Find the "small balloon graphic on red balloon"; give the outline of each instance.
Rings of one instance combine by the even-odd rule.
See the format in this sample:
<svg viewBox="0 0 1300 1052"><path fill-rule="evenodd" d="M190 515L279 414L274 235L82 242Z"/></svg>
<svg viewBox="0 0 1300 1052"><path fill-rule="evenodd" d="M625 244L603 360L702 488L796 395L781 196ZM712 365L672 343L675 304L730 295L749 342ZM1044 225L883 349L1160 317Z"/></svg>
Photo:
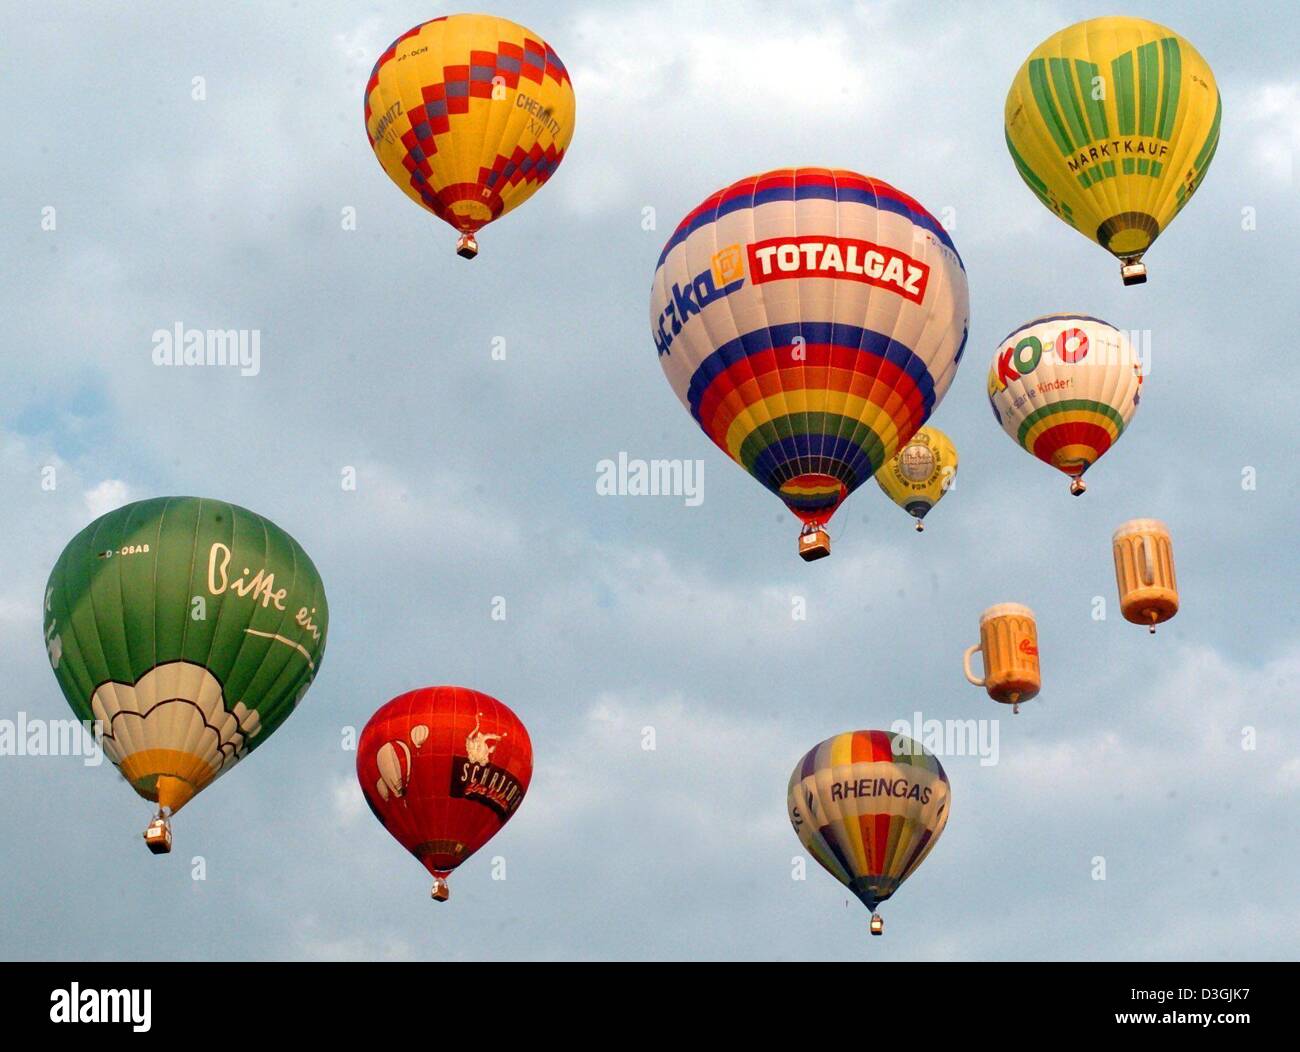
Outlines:
<svg viewBox="0 0 1300 1052"><path fill-rule="evenodd" d="M448 875L493 837L520 807L532 775L532 747L526 727L508 707L491 696L462 687L441 686L414 690L391 700L374 714L361 734L357 755L357 776L371 810L392 836L417 858L434 877L432 897L439 902L449 898Z"/></svg>

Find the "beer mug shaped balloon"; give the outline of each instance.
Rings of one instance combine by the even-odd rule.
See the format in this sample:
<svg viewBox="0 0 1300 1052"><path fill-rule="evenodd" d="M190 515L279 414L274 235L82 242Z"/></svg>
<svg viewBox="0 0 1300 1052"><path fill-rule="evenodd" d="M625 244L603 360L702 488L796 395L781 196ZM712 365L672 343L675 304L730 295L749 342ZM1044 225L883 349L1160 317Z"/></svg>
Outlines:
<svg viewBox="0 0 1300 1052"><path fill-rule="evenodd" d="M1123 524L1113 532L1112 546L1117 582L1123 617L1131 623L1148 626L1151 633L1155 633L1157 624L1170 620L1179 610L1179 598L1174 566L1171 535L1164 523L1154 519L1134 519Z"/></svg>
<svg viewBox="0 0 1300 1052"><path fill-rule="evenodd" d="M963 660L964 674L972 685L984 687L989 696L997 702L1013 705L1013 714L1018 712L1019 703L1035 698L1041 688L1036 626L1033 613L1028 607L1012 602L989 607L980 617L980 642L966 649ZM984 669L983 677L977 678L972 669L971 659L977 650L981 652Z"/></svg>

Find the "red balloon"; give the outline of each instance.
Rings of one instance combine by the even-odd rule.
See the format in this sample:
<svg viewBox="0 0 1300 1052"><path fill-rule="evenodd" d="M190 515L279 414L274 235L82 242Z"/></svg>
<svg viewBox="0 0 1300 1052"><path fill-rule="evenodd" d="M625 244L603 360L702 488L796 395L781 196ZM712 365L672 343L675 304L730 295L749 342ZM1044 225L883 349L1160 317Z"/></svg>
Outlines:
<svg viewBox="0 0 1300 1052"><path fill-rule="evenodd" d="M432 897L443 902L449 895L447 875L486 843L519 808L532 775L532 746L526 727L508 707L488 695L467 688L442 686L419 689L396 697L378 710L363 729L357 751L357 776L371 810L395 839L417 857L435 878Z"/></svg>

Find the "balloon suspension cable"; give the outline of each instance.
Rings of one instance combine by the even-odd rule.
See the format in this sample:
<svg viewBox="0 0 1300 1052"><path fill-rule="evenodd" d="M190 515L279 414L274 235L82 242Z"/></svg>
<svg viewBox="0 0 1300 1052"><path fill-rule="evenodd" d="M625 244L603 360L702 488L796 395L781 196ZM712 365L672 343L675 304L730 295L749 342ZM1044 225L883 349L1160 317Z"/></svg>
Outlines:
<svg viewBox="0 0 1300 1052"><path fill-rule="evenodd" d="M1074 477L1070 484L1070 490L1071 494L1077 497L1083 494L1087 488L1081 477Z"/></svg>

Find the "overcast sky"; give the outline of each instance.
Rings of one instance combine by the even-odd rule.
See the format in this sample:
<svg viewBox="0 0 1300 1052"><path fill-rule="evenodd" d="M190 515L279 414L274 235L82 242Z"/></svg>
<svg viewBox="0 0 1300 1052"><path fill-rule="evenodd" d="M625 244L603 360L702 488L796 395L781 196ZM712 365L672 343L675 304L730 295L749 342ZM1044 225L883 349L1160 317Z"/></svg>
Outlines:
<svg viewBox="0 0 1300 1052"><path fill-rule="evenodd" d="M169 493L219 497L264 513L300 540L322 573L332 609L328 652L309 696L273 740L178 815L174 854L155 859L139 840L150 810L108 766L87 770L77 757L0 757L0 956L11 958L327 959L662 958L936 959L1296 958L1300 720L1295 399L1300 32L1283 5L1129 4L1187 36L1212 64L1224 102L1222 142L1202 189L1149 255L1150 283L1124 290L1115 261L1043 210L1016 174L1002 139L1002 102L1017 67L1039 40L1109 4L502 3L495 10L540 32L569 66L577 95L577 133L559 172L527 205L484 231L472 265L453 256L454 233L401 195L376 164L362 126L362 90L377 54L442 4L289 3L8 6L0 53L4 345L0 389L0 719L67 717L40 638L43 582L66 541L95 516L128 500ZM758 169L838 165L885 179L947 216L970 278L972 321L965 363L933 419L960 447L960 481L921 534L869 483L835 517L835 555L807 566L794 555L795 518L707 441L663 379L646 319L657 254L680 217L712 191ZM397 692L442 682L497 695L528 724L537 757L532 789L511 824L453 877L451 903L431 904L426 873L366 812L343 737ZM886 938L869 939L865 910L813 863L801 882L783 797L794 761L829 734L913 718L998 720L998 763L947 755L953 818L929 859L886 908ZM1134 424L1072 499L1065 478L1016 448L989 413L984 377L997 340L1030 317L1068 309L1150 332L1152 364ZM983 607L1009 600L1037 611L1044 689L1016 718L963 680L960 664ZM1183 609L1154 639L1117 615L1110 530L1133 516L1162 517L1173 531ZM177 325L261 330L261 373L155 367L151 334ZM618 456L703 459L705 500L597 495L597 462Z"/></svg>

